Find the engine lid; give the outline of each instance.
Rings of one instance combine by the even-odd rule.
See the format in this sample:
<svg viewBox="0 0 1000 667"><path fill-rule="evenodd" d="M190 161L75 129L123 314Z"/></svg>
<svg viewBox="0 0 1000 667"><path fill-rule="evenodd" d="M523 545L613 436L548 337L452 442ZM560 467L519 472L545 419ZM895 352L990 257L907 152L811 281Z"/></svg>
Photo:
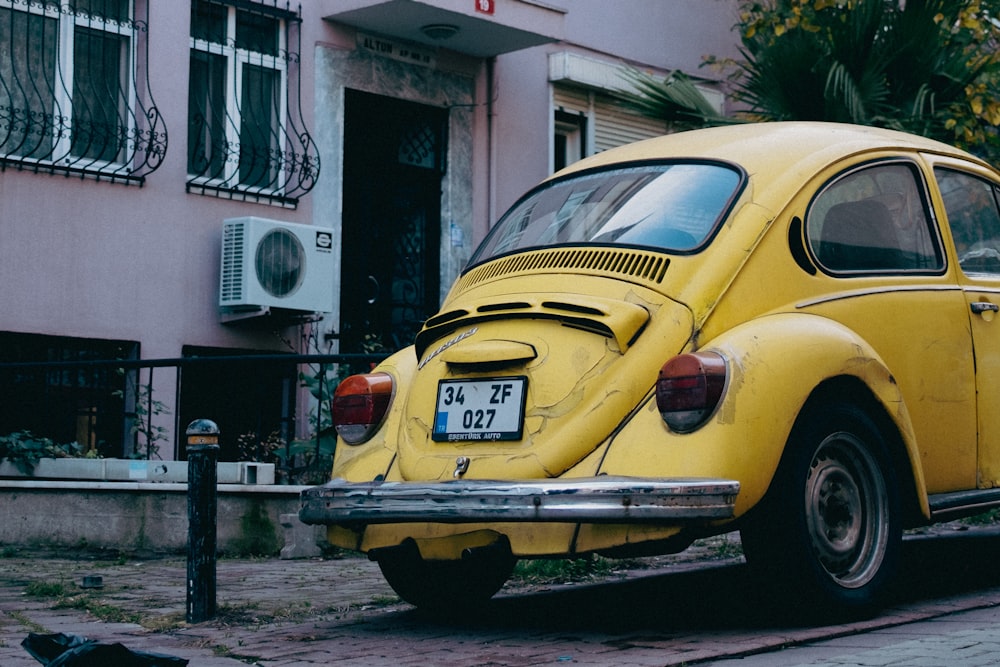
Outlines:
<svg viewBox="0 0 1000 667"><path fill-rule="evenodd" d="M398 442L398 464L403 480L433 480L459 475L475 478L531 479L558 476L593 451L651 394L660 365L689 341L694 321L686 307L664 298L644 302L631 293L628 299L599 298L560 294L518 294L516 299L506 298L462 303L462 309L437 316L430 326L447 327L445 336L425 346L407 395Z"/></svg>

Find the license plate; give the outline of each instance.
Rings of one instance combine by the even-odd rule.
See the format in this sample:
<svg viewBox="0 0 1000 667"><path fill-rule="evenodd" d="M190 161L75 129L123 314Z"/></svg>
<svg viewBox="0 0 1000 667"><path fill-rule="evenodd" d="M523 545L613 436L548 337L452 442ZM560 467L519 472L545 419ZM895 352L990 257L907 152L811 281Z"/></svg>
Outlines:
<svg viewBox="0 0 1000 667"><path fill-rule="evenodd" d="M469 380L443 380L439 381L434 426L432 435L433 441L462 441L519 440L522 435L526 380L525 376Z"/></svg>

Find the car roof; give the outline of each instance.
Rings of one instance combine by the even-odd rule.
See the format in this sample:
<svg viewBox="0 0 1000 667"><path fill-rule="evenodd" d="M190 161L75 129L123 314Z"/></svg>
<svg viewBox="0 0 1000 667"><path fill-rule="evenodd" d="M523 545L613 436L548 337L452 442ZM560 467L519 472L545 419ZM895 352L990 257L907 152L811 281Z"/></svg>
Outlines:
<svg viewBox="0 0 1000 667"><path fill-rule="evenodd" d="M738 164L751 174L765 173L773 169L794 170L803 176L814 173L827 165L855 154L878 150L922 151L961 157L990 168L989 164L966 152L943 143L903 132L873 127L827 122L771 122L738 124L678 132L608 150L575 163L558 174L626 162L677 158L719 160Z"/></svg>

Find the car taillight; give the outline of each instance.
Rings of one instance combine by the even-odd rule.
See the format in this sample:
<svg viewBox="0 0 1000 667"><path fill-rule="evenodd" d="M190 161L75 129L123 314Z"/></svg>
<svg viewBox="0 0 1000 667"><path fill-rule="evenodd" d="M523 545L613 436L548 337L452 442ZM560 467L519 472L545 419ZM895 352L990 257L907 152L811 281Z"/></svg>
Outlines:
<svg viewBox="0 0 1000 667"><path fill-rule="evenodd" d="M720 354L710 352L680 354L666 362L661 369L656 386L656 399L658 408L664 421L672 431L683 433L693 431L704 423L714 412L721 400L726 383L727 369L725 360Z"/></svg>
<svg viewBox="0 0 1000 667"><path fill-rule="evenodd" d="M373 373L348 377L338 386L331 401L331 408L333 424L342 440L348 444L360 444L369 439L378 429L388 411L392 396L394 385L392 377L385 373Z"/></svg>

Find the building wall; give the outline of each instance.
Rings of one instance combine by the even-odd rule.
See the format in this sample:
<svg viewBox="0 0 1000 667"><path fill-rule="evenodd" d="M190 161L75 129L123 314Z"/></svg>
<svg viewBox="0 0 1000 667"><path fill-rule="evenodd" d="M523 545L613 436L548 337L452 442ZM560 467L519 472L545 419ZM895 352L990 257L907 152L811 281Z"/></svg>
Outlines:
<svg viewBox="0 0 1000 667"><path fill-rule="evenodd" d="M217 300L222 219L253 215L309 224L313 219L312 201L306 195L295 210L185 193L186 170L189 7L188 2L151 2L149 23L151 91L170 135L164 163L147 178L143 187L8 169L0 173L0 280L5 287L0 295L0 330L139 341L143 358L179 357L183 345L276 349L280 347L270 334L220 325Z"/></svg>
<svg viewBox="0 0 1000 667"><path fill-rule="evenodd" d="M659 68L680 69L692 74L708 74L699 71L705 55L736 56L736 35L732 30L738 19L736 4L729 0L627 0L616 2L601 0L561 0L558 4L569 10L566 16L567 42L613 58L618 58Z"/></svg>
<svg viewBox="0 0 1000 667"><path fill-rule="evenodd" d="M149 79L152 96L169 136L162 166L148 175L142 186L7 168L0 175L0 331L61 337L137 341L142 359L180 358L185 346L282 352L299 351L299 328L255 327L222 324L218 304L222 220L250 215L309 225L314 219L312 198L303 196L295 209L186 193L190 3L150 1L148 18ZM159 456L174 459L186 425L178 423L177 377L171 368L156 372L155 397L162 407L155 409L154 424L167 430L172 444L160 448ZM302 93L307 127L314 129L311 52L305 45L317 42L317 35L303 32ZM308 429L307 409L303 404L297 414L300 429ZM321 21L313 16L307 24L319 28ZM333 168L323 176L334 177Z"/></svg>
<svg viewBox="0 0 1000 667"><path fill-rule="evenodd" d="M738 36L733 29L737 21L736 4L733 0L625 0L614 2L599 0L554 0L548 4L565 9L565 38L561 41L497 57L496 96L497 189L492 221L527 189L549 174L549 152L551 144L552 86L548 76L548 58L550 54L568 52L612 64L627 65L660 74L679 69L691 75L717 79L717 74L701 66L704 56L737 57Z"/></svg>
<svg viewBox="0 0 1000 667"><path fill-rule="evenodd" d="M449 109L448 170L442 183L440 268L442 297L491 223L527 188L550 173L553 111L547 60L551 54L568 51L611 63L626 63L661 73L678 68L697 74L703 55L735 55L735 0L547 0L546 5L564 13L562 40L485 59L440 49L432 66L401 63L358 48L355 29L323 18L341 4L336 0L302 2L301 94L305 125L315 141L323 164L316 186L294 209L185 193L190 6L188 2L150 2L148 28L151 90L170 136L164 163L139 186L6 169L0 176L0 331L73 337L138 341L146 359L180 357L185 346L309 352L337 352L333 338L311 349L302 346L304 328L279 324L255 326L222 323L217 305L222 220L250 215L339 229L342 200L340 181L344 124L344 89L352 88ZM340 313L336 310L315 325L323 333L336 333ZM525 0L499 0L500 9L538 4ZM473 14L473 1L466 8L455 1L437 3ZM160 396L171 415L174 399L170 390ZM339 268L329 289L339 294ZM300 429L309 424L300 406Z"/></svg>

